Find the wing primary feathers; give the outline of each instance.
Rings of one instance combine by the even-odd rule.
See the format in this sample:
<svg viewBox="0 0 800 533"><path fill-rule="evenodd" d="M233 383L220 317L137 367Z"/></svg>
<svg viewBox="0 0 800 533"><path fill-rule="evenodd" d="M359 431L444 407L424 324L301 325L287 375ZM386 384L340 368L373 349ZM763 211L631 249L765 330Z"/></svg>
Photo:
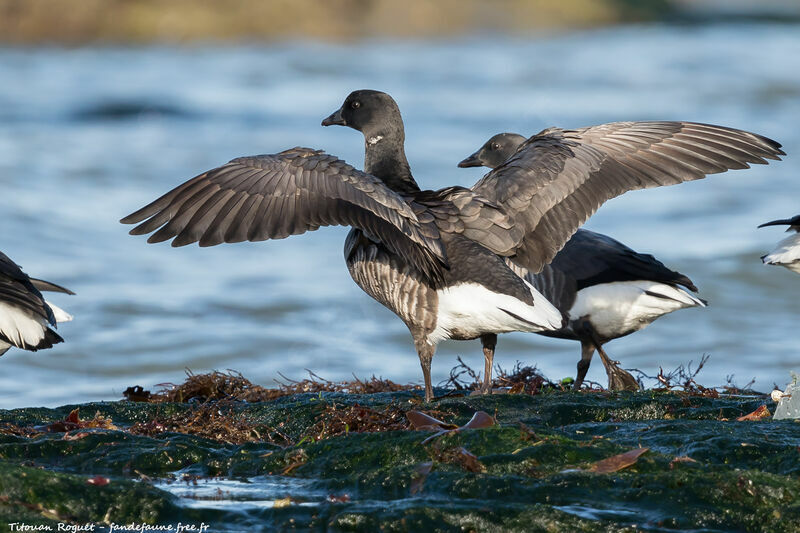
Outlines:
<svg viewBox="0 0 800 533"><path fill-rule="evenodd" d="M161 211L168 206L176 196L180 194L186 189L196 186L206 178L206 173L199 175L160 197L154 201L131 214L121 219L120 222L124 224L131 224L138 223L148 218Z"/></svg>
<svg viewBox="0 0 800 533"><path fill-rule="evenodd" d="M64 293L70 295L75 295L75 293L69 289L51 282L35 278L29 278L31 282L36 289L40 291L55 292Z"/></svg>

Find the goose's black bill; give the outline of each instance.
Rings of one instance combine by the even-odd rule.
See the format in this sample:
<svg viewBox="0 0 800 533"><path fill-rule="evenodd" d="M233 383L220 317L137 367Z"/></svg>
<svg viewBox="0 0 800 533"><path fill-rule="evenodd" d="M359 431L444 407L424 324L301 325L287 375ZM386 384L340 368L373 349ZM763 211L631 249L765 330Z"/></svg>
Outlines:
<svg viewBox="0 0 800 533"><path fill-rule="evenodd" d="M787 219L776 220L761 224L757 227L759 228L771 226L785 225L794 226L800 226L800 215Z"/></svg>
<svg viewBox="0 0 800 533"><path fill-rule="evenodd" d="M321 123L322 126L327 126L336 125L347 126L346 122L342 114L342 110L341 108L336 111L324 119Z"/></svg>
<svg viewBox="0 0 800 533"><path fill-rule="evenodd" d="M479 167L483 165L483 163L479 157L479 152L475 152L460 162L458 163L458 167L463 168L475 167Z"/></svg>
<svg viewBox="0 0 800 533"><path fill-rule="evenodd" d="M136 235L152 233L147 242L155 243L172 239L172 246L176 247L198 242L200 246L211 246L223 243L280 239L318 229L322 226L341 225L357 227L378 238L388 247L435 281L441 280L441 271L447 264L444 250L435 224L430 220L423 223L401 196L387 187L378 179L355 169L344 161L320 151L304 148L295 148L276 154L238 158L218 168L205 172L175 188L158 199L121 220L125 224L140 223L129 233Z"/></svg>

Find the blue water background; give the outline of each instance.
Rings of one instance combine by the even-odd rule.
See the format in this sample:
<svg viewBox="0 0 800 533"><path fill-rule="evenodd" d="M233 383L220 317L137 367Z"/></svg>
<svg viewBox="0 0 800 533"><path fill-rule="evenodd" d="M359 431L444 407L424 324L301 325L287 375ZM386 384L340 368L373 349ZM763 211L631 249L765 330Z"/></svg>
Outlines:
<svg viewBox="0 0 800 533"><path fill-rule="evenodd" d="M499 130L532 134L548 126L576 127L617 120L692 120L743 128L780 140L789 156L782 162L668 188L630 193L603 206L585 227L606 233L692 277L711 307L674 312L642 332L608 344L611 357L651 374L711 354L698 382L722 386L730 374L740 386L755 378L755 388L767 391L800 368L800 276L759 261L782 235L779 228L755 229L760 222L800 214L800 32L795 24L722 24L707 26L637 26L522 39L487 37L438 42L366 42L350 45L299 43L272 45L111 48L4 48L0 57L0 248L33 275L72 287L77 296L52 295L52 300L76 316L58 330L68 342L35 354L12 349L0 361L0 408L118 399L127 386L182 381L185 370L236 369L255 382L270 386L279 374L302 380L307 368L330 380L375 374L400 382L421 381L418 359L404 324L352 284L341 256L346 228L330 228L280 241L174 249L129 236L118 219L198 173L241 155L270 153L298 145L325 149L361 167L364 143L358 131L318 125L355 88L386 90L398 100L406 123L407 153L417 180L426 188L473 184L482 174L476 169L458 169L455 164ZM507 368L518 361L537 365L552 379L574 375L579 345L529 334L509 334L500 338L496 361ZM479 341L442 343L432 365L434 381L443 381L459 355L475 368L483 368ZM605 384L603 366L595 359L588 378Z"/></svg>

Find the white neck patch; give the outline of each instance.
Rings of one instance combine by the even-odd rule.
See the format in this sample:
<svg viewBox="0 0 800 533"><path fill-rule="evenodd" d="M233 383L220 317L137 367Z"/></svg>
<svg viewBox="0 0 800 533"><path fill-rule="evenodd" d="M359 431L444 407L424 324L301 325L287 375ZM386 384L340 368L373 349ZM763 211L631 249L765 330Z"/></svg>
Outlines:
<svg viewBox="0 0 800 533"><path fill-rule="evenodd" d="M378 136L371 137L367 139L367 144L371 145L375 145L376 144L383 139L383 136L377 135Z"/></svg>

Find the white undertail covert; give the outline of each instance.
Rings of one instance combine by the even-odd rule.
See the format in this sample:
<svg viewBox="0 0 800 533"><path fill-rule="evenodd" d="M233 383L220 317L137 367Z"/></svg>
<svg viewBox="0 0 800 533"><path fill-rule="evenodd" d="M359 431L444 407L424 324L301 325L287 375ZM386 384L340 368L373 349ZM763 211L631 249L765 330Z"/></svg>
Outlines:
<svg viewBox="0 0 800 533"><path fill-rule="evenodd" d="M505 333L514 331L537 332L555 330L562 327L562 314L542 295L526 282L535 303L530 305L512 296L494 292L477 283L464 283L437 290L439 302L436 328L428 337L428 343L433 344L452 336L459 338L476 338L487 333Z"/></svg>

